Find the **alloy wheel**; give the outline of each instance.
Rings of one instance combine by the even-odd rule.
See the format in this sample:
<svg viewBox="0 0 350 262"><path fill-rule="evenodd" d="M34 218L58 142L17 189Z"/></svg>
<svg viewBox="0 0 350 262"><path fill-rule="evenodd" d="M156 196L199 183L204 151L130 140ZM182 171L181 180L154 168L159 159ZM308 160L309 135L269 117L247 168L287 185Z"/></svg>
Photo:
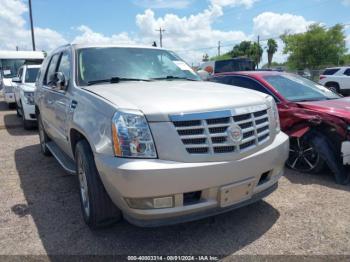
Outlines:
<svg viewBox="0 0 350 262"><path fill-rule="evenodd" d="M81 157L78 157L78 161L77 159L78 164L77 169L78 167L78 174L80 189L81 199L83 207L86 217L89 217L90 213L90 208L88 191L88 187L87 183L86 174L84 168L83 162Z"/></svg>
<svg viewBox="0 0 350 262"><path fill-rule="evenodd" d="M302 172L312 172L318 165L320 161L320 156L313 146L305 141L300 139L301 138L297 138L293 140L295 141L291 141L290 147L289 158L286 165L292 169Z"/></svg>

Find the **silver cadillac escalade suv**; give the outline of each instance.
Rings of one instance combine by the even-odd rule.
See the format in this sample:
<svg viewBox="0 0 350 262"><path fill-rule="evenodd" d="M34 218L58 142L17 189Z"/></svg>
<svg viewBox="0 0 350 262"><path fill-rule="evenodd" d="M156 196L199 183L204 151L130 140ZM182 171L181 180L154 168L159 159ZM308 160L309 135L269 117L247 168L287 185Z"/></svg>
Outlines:
<svg viewBox="0 0 350 262"><path fill-rule="evenodd" d="M41 148L43 155L53 155L66 171L76 175L79 179L81 204L84 220L92 228L109 225L119 220L122 216L131 223L142 226L156 226L193 220L221 213L252 203L266 196L276 189L278 180L283 173L284 163L287 158L289 145L288 137L280 131L278 114L274 100L265 94L210 82L203 82L191 68L173 52L159 48L124 46L67 45L57 49L44 60L36 85L35 101Z"/></svg>

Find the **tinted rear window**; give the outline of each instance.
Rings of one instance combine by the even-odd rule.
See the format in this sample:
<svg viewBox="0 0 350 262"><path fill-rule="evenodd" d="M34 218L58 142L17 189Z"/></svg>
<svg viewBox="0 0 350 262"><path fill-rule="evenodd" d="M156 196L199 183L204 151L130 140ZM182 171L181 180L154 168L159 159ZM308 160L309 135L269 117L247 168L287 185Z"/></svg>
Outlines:
<svg viewBox="0 0 350 262"><path fill-rule="evenodd" d="M247 59L231 59L233 60L229 60L217 61L215 63L215 73L233 72L238 71L250 71L254 70L255 67L254 62L251 61Z"/></svg>
<svg viewBox="0 0 350 262"><path fill-rule="evenodd" d="M341 69L337 68L335 69L326 69L323 73L323 75L332 75L339 71Z"/></svg>

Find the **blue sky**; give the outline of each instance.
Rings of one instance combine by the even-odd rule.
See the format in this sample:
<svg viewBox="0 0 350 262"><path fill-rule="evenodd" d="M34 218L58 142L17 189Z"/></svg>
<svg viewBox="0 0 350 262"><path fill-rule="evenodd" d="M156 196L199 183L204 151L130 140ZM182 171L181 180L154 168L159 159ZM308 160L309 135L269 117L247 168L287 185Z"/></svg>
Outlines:
<svg viewBox="0 0 350 262"><path fill-rule="evenodd" d="M216 47L218 40L224 44L223 51L230 49L233 44L245 40L255 40L259 34L262 39L277 36L286 31L296 33L305 31L312 22L318 22L330 27L337 23L350 24L350 0L203 0L99 0L32 0L34 20L37 44L41 49L50 50L56 46L68 42L101 42L116 43L149 44L159 39L155 29L162 25L166 30L164 37L164 46L177 51L189 62L195 63L199 61L203 53L216 54ZM4 25L0 31L0 49L13 49L17 45L21 49L30 49L30 45L27 0L0 0L3 11L0 15L0 23ZM282 54L282 43L280 43L280 49L275 59L282 62L287 57ZM350 36L350 30L346 29L346 34ZM350 37L347 38L349 48L350 46Z"/></svg>
<svg viewBox="0 0 350 262"><path fill-rule="evenodd" d="M130 32L136 32L135 16L147 9L147 5L139 3L143 1L132 0L128 1L118 0L102 0L98 1L94 0L75 1L69 0L33 0L33 7L36 25L43 28L48 27L67 35L70 36L75 32L70 32L72 27L76 27L82 24L86 25L94 30L107 35L125 31ZM261 0L248 9L243 6L233 7L227 7L223 16L214 23L214 27L221 30L242 30L247 33L251 32L253 24L252 18L264 12L289 13L302 16L309 20L325 23L327 25L333 25L337 23L350 23L350 4L347 8L340 0ZM161 17L168 13L173 13L179 16L188 16L192 14L196 14L208 7L208 1L202 0L191 0L186 8L170 8L154 9L157 15ZM65 19L59 19L62 14Z"/></svg>

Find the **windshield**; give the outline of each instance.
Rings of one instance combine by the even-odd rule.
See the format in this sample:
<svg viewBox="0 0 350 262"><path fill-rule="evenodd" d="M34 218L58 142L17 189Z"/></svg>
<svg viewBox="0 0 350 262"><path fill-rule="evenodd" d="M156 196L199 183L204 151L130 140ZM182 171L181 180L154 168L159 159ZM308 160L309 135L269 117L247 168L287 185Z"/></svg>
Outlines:
<svg viewBox="0 0 350 262"><path fill-rule="evenodd" d="M0 75L5 78L12 78L16 76L20 67L25 64L39 64L43 61L39 59L0 59Z"/></svg>
<svg viewBox="0 0 350 262"><path fill-rule="evenodd" d="M1 61L0 68L1 66L2 76L5 78L12 78L16 76L19 68L25 63L25 60L23 59L2 59Z"/></svg>
<svg viewBox="0 0 350 262"><path fill-rule="evenodd" d="M26 72L25 81L27 83L34 83L36 81L37 75L39 71L39 68L27 68Z"/></svg>
<svg viewBox="0 0 350 262"><path fill-rule="evenodd" d="M78 50L77 54L78 60L78 78L77 76L78 85L87 85L96 81L117 78L121 80L124 79L154 80L156 79L160 80L179 79L200 80L199 76L184 62L174 53L169 51L156 49L138 48L124 48L108 47L106 48L87 48Z"/></svg>
<svg viewBox="0 0 350 262"><path fill-rule="evenodd" d="M288 74L282 75L276 75L264 76L264 79L270 84L284 97L288 100L296 102L301 101L314 101L323 100L336 99L340 98L340 96L326 88L313 82L309 80L296 75Z"/></svg>

